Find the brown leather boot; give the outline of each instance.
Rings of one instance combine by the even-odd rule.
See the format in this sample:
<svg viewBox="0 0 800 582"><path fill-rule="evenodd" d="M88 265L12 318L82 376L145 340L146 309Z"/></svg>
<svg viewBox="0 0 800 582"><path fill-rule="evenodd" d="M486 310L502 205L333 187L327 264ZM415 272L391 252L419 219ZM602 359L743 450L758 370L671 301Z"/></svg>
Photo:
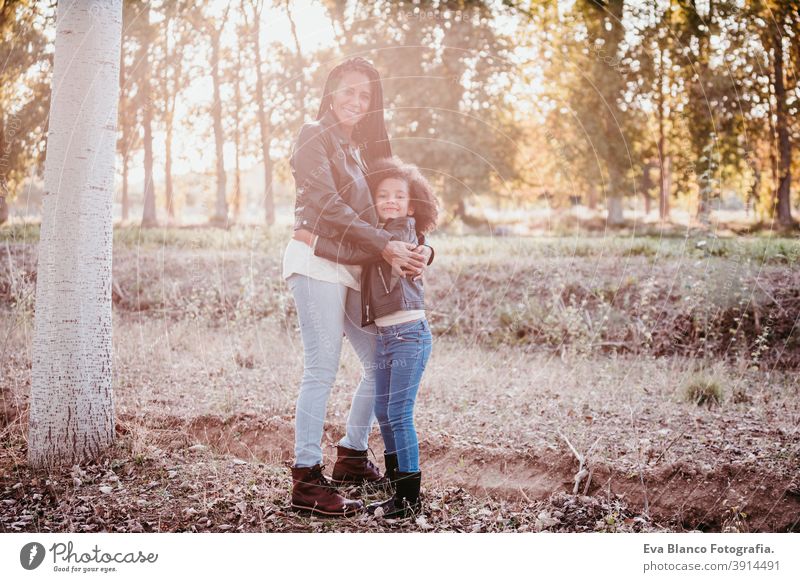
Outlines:
<svg viewBox="0 0 800 582"><path fill-rule="evenodd" d="M338 494L322 473L322 468L319 464L312 467L291 467L293 483L291 499L291 508L296 511L306 512L328 516L347 517L353 516L363 510L363 503L358 500L350 500Z"/></svg>
<svg viewBox="0 0 800 582"><path fill-rule="evenodd" d="M373 484L383 479L378 469L367 457L367 451L359 451L342 446L337 446L337 460L333 469L332 480L335 485L366 484Z"/></svg>

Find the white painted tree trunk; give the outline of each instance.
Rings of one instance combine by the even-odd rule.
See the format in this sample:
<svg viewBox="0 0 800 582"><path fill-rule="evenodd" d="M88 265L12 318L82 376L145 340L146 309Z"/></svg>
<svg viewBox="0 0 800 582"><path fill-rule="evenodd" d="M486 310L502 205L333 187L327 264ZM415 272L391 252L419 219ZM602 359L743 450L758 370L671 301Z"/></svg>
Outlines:
<svg viewBox="0 0 800 582"><path fill-rule="evenodd" d="M45 171L45 187L37 273L29 431L29 464L38 468L74 463L97 456L112 444L114 433L114 413L112 383L112 216L122 16L122 0L58 0L54 68Z"/></svg>

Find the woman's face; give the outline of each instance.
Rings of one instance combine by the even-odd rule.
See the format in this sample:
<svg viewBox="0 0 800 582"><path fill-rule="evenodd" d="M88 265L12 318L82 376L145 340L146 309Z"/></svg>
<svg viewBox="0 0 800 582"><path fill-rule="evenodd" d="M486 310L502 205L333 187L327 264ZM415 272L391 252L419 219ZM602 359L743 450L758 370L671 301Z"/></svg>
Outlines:
<svg viewBox="0 0 800 582"><path fill-rule="evenodd" d="M394 178L386 178L380 182L375 194L375 200L379 217L384 221L395 218L413 215L413 207L411 204L408 185L405 180Z"/></svg>
<svg viewBox="0 0 800 582"><path fill-rule="evenodd" d="M365 74L354 71L348 71L343 74L338 86L332 94L332 109L340 123L352 129L368 112L371 101L371 89L369 79Z"/></svg>

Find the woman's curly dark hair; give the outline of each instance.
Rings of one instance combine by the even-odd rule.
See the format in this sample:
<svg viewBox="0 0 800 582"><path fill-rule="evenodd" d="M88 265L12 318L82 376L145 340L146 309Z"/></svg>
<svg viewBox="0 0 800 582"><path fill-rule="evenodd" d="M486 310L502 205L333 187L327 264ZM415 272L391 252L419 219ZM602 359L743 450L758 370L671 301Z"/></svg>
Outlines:
<svg viewBox="0 0 800 582"><path fill-rule="evenodd" d="M382 180L393 178L404 181L408 186L410 201L413 207L417 234L427 234L435 229L438 221L439 203L433 192L433 188L415 165L403 162L400 158L394 156L380 159L371 165L369 174L367 178L373 196Z"/></svg>

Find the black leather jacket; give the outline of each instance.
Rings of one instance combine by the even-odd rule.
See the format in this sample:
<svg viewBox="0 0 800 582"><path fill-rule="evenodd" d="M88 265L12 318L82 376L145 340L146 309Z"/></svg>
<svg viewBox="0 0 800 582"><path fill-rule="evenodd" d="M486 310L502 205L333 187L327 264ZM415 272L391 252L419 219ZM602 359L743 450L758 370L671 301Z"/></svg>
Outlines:
<svg viewBox="0 0 800 582"><path fill-rule="evenodd" d="M363 264L361 276L362 327L372 324L375 318L384 316L397 311L424 309L424 292L422 279L413 282L413 277L395 275L390 264L366 248L349 242L320 236L315 245L315 255L345 264ZM393 239L415 244L423 244L424 236L417 237L414 218L409 216L389 220L384 226L384 230L391 235Z"/></svg>
<svg viewBox="0 0 800 582"><path fill-rule="evenodd" d="M358 149L337 126L337 121L332 111L328 111L319 121L304 124L300 131L292 153L290 163L296 186L295 230L306 229L320 236L342 240L345 235L349 241L356 244L378 256L392 236L388 231L377 228L378 217L365 176L367 168Z"/></svg>

